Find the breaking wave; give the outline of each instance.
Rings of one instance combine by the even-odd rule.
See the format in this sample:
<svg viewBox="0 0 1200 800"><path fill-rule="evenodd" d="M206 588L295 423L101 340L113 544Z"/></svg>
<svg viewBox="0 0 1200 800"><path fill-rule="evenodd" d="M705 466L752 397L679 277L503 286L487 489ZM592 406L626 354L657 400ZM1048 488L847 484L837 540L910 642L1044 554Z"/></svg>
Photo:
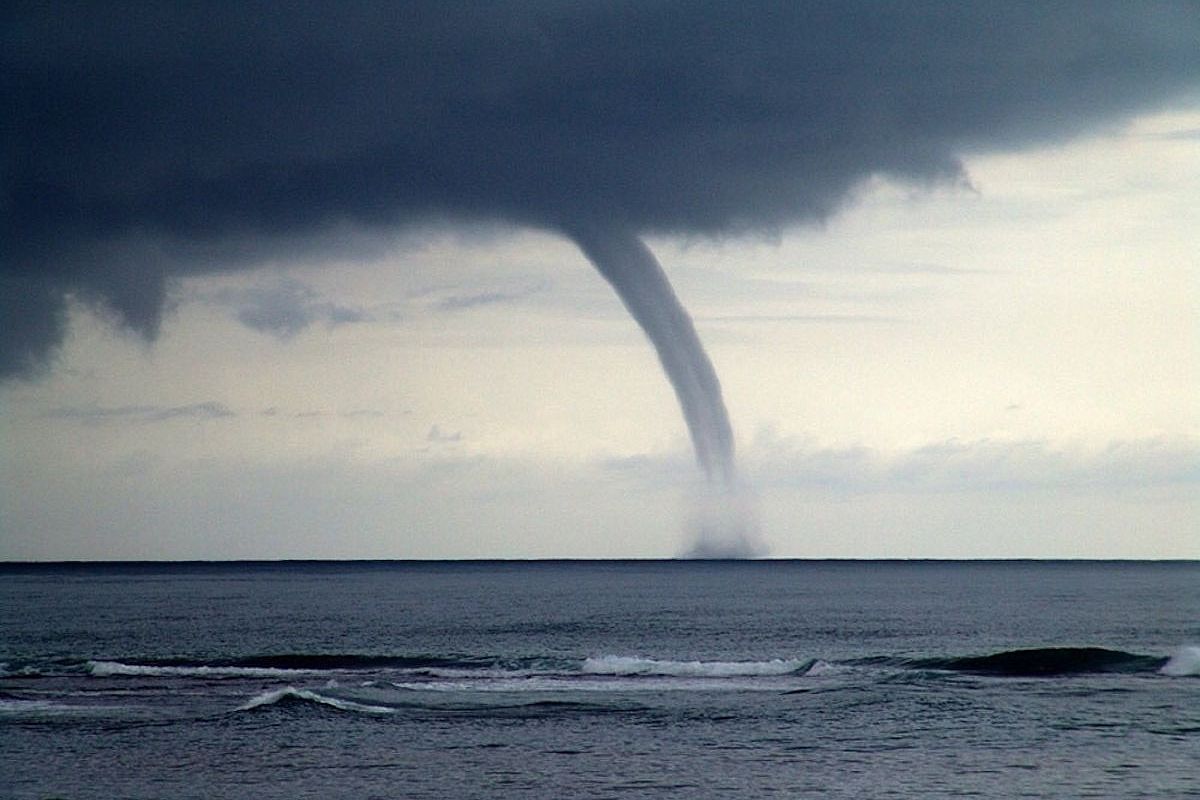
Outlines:
<svg viewBox="0 0 1200 800"><path fill-rule="evenodd" d="M872 656L843 661L806 658L775 658L764 660L689 660L608 654L585 657L547 656L510 658L464 655L281 654L215 659L57 659L41 661L10 660L0 665L0 679L30 680L44 677L86 675L100 678L147 677L211 680L252 679L292 683L322 676L382 681L397 688L446 689L477 688L485 684L514 690L561 686L564 682L601 681L653 679L712 680L826 676L856 669L928 670L1005 677L1046 677L1101 673L1154 674L1177 677L1200 676L1200 646L1188 645L1169 655L1149 655L1099 647L1051 647L1007 650L983 655L926 657Z"/></svg>
<svg viewBox="0 0 1200 800"><path fill-rule="evenodd" d="M344 654L285 654L214 660L168 659L89 660L83 663L85 671L99 677L120 676L200 677L205 678L285 678L313 673L393 670L421 674L477 674L480 670L493 669L506 671L523 669L536 670L539 665L529 661L508 662L486 657L448 656L387 656Z"/></svg>
<svg viewBox="0 0 1200 800"><path fill-rule="evenodd" d="M1186 646L1181 648L1167 660L1160 669L1163 674L1174 677L1200 676L1200 646Z"/></svg>
<svg viewBox="0 0 1200 800"><path fill-rule="evenodd" d="M606 655L581 659L546 657L511 659L459 656L271 655L222 660L141 659L113 660L89 660L82 663L82 670L96 677L123 676L221 678L288 678L332 672L391 672L422 679L480 679L589 676L650 676L714 678L801 675L810 671L817 662L813 659L775 659L760 661L690 661L648 658L640 656Z"/></svg>
<svg viewBox="0 0 1200 800"><path fill-rule="evenodd" d="M284 654L254 656L226 662L233 666L257 668L273 668L312 671L378 669L384 668L403 669L414 669L487 666L495 663L496 659L484 657L423 655L408 656L344 654Z"/></svg>
<svg viewBox="0 0 1200 800"><path fill-rule="evenodd" d="M584 674L627 676L646 675L680 677L707 677L711 678L798 675L806 674L816 663L814 659L774 659L766 661L681 661L661 660L631 656L610 656L586 658L581 666Z"/></svg>
<svg viewBox="0 0 1200 800"><path fill-rule="evenodd" d="M273 668L243 667L212 665L162 665L129 663L106 661L89 661L87 665L89 673L98 677L126 676L165 677L240 678L248 677L261 678L273 678L286 677L304 674L304 670Z"/></svg>
<svg viewBox="0 0 1200 800"><path fill-rule="evenodd" d="M519 700L506 699L482 701L478 699L421 702L378 693L362 696L352 693L347 696L340 696L327 692L289 686L262 692L237 708L234 712L252 712L272 708L303 706L330 708L338 711L377 716L391 715L400 712L429 713L459 717L479 716L489 718L507 717L536 718L559 715L577 716L582 715L623 713L640 710L638 706L616 705L576 700L554 699Z"/></svg>
<svg viewBox="0 0 1200 800"><path fill-rule="evenodd" d="M254 697L238 708L237 711L248 711L265 707L283 704L300 704L311 703L331 707L341 711L371 714L393 714L397 709L392 707L366 704L321 693L317 691L288 686L284 688L266 691Z"/></svg>

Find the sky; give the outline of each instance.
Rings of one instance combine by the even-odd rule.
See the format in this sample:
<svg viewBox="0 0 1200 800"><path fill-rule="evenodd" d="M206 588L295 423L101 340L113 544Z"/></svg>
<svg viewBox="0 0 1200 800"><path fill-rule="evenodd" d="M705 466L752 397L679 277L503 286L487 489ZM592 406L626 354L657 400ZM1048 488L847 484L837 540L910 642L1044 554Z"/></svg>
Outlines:
<svg viewBox="0 0 1200 800"><path fill-rule="evenodd" d="M1200 11L1194 3L985 5L895 4L525 4L298 5L286 18L249 4L196 16L180 9L44 15L35 7L5 11L2 93L15 121L3 132L0 291L0 559L80 559L672 557L692 550L699 531L728 517L771 557L1022 558L1200 558ZM718 375L736 450L736 490L707 481L657 353L584 252L580 226L642 239L672 282Z"/></svg>

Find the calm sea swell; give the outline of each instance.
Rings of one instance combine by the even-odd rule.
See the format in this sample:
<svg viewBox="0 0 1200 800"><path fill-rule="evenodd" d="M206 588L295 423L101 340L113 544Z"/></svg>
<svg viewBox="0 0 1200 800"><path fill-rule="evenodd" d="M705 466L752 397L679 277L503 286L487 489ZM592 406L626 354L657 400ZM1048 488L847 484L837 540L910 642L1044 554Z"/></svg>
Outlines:
<svg viewBox="0 0 1200 800"><path fill-rule="evenodd" d="M11 571L0 576L0 600L18 612L0 621L0 797L245 798L399 796L419 798L684 796L693 797L1012 797L1192 797L1200 793L1200 569L1193 565L632 564L245 566Z"/></svg>

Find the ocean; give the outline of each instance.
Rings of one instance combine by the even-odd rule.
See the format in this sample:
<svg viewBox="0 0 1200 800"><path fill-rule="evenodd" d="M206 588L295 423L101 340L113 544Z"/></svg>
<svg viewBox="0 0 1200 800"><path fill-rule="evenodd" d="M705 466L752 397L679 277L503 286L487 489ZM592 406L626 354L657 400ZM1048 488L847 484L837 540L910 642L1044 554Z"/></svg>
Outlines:
<svg viewBox="0 0 1200 800"><path fill-rule="evenodd" d="M544 562L319 562L0 565L0 797L25 798L640 798L879 797L1194 798L1200 796L1200 562L1097 562L548 561Z"/></svg>

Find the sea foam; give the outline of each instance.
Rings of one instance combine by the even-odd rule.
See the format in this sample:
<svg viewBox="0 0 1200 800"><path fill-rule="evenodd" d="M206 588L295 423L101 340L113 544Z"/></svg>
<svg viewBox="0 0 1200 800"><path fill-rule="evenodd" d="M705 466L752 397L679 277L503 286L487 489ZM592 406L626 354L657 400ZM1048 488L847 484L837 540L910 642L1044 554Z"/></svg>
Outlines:
<svg viewBox="0 0 1200 800"><path fill-rule="evenodd" d="M1200 676L1200 646L1183 646L1175 653L1160 670L1162 674L1174 677L1193 676Z"/></svg>
<svg viewBox="0 0 1200 800"><path fill-rule="evenodd" d="M661 660L632 656L620 656L609 655L584 659L582 673L597 675L655 675L679 677L732 677L792 675L805 673L815 662L810 659L775 659L764 661L683 661Z"/></svg>
<svg viewBox="0 0 1200 800"><path fill-rule="evenodd" d="M394 713L396 709L389 707L365 704L323 694L311 690L289 687L267 691L260 694L238 707L237 711L246 711L291 700L305 701L320 704L344 711L373 714L387 714Z"/></svg>
<svg viewBox="0 0 1200 800"><path fill-rule="evenodd" d="M216 666L198 665L150 665L132 664L110 661L87 661L87 669L93 675L99 677L122 676L228 678L239 678L243 677L264 678L286 677L305 674L310 671L303 670L263 667Z"/></svg>

